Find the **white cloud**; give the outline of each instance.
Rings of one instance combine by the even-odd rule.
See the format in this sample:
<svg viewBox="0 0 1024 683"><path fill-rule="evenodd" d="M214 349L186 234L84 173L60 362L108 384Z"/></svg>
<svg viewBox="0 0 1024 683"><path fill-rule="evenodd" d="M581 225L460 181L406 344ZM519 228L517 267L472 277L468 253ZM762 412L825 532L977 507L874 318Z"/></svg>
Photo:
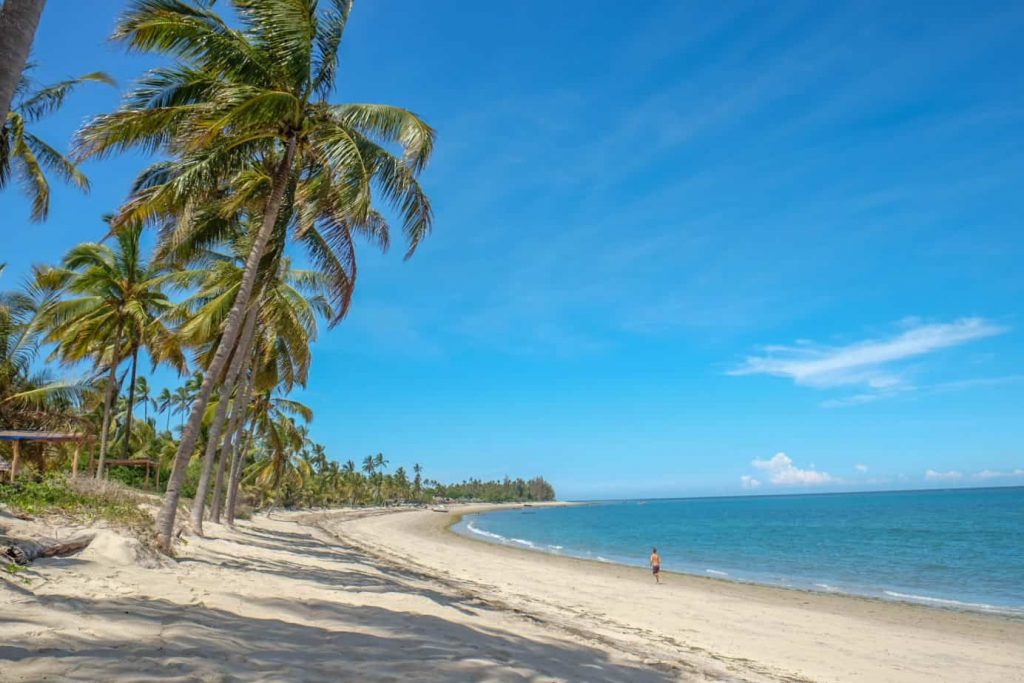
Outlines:
<svg viewBox="0 0 1024 683"><path fill-rule="evenodd" d="M769 480L772 484L789 485L818 485L838 481L826 472L821 472L814 469L801 469L795 466L792 461L785 453L779 452L768 460L754 459L751 464L756 468L767 472Z"/></svg>
<svg viewBox="0 0 1024 683"><path fill-rule="evenodd" d="M741 486L745 489L755 489L761 486L761 482L757 479L747 475L742 475L740 478L741 482Z"/></svg>
<svg viewBox="0 0 1024 683"><path fill-rule="evenodd" d="M854 465L854 469L855 469L859 472L864 473L868 471L868 466L864 464L859 464L859 463Z"/></svg>
<svg viewBox="0 0 1024 683"><path fill-rule="evenodd" d="M899 390L906 385L906 379L892 365L902 360L1003 333L1006 328L977 317L959 319L950 323L922 324L917 321L909 321L910 327L897 335L884 339L872 339L837 347L821 346L804 341L792 346L778 346L766 347L762 356L748 356L740 366L728 371L733 376L762 374L789 378L799 385L817 388L856 386L868 387L873 393L857 395L835 405L844 405L868 402L882 392Z"/></svg>
<svg viewBox="0 0 1024 683"><path fill-rule="evenodd" d="M986 469L975 473L971 475L971 479L984 480L1018 477L1024 476L1024 469L1018 468L1011 471L1003 471Z"/></svg>
<svg viewBox="0 0 1024 683"><path fill-rule="evenodd" d="M931 481L955 481L963 479L963 473L955 470L951 470L944 472L937 471L929 468L925 473L925 479Z"/></svg>

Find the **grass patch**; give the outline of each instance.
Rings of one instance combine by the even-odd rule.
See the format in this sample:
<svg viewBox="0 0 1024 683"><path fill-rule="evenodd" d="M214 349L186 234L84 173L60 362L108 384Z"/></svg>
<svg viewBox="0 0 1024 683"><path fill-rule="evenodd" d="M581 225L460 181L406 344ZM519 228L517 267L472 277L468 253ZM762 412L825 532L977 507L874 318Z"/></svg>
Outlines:
<svg viewBox="0 0 1024 683"><path fill-rule="evenodd" d="M70 518L76 522L89 523L99 519L142 535L147 535L153 532L153 521L150 515L138 506L144 500L120 484L80 478L72 479L55 475L40 482L17 482L13 484L0 484L0 502L18 512L34 516L61 515Z"/></svg>

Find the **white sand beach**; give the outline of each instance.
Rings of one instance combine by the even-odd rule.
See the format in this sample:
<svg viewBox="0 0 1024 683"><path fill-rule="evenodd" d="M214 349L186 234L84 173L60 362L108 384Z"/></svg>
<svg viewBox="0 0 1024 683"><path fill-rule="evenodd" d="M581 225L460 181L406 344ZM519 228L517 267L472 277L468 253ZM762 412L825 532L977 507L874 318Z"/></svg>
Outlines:
<svg viewBox="0 0 1024 683"><path fill-rule="evenodd" d="M38 561L19 577L0 582L0 680L263 681L660 681L683 680L794 681L1024 681L1024 622L984 615L753 586L668 574L660 587L643 570L532 553L464 539L445 530L453 516L428 510L277 513L241 523L235 531L211 524L208 539L189 538L177 562L150 556L119 535L107 531L77 557ZM71 529L50 529L66 538ZM3 520L10 529L21 522Z"/></svg>

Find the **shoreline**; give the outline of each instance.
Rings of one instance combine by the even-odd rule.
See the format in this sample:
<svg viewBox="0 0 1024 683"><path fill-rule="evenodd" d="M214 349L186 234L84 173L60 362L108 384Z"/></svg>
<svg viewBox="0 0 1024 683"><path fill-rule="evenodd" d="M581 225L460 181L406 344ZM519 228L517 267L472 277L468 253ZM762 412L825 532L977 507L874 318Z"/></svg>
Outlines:
<svg viewBox="0 0 1024 683"><path fill-rule="evenodd" d="M735 680L964 681L1024 681L1024 621L1008 615L955 609L871 597L802 590L664 571L666 581L656 588L647 569L537 551L469 538L450 528L467 515L503 507L467 505L446 513L409 511L327 524L330 533L364 550L454 582L477 595L556 628L602 639L610 646L670 669Z"/></svg>
<svg viewBox="0 0 1024 683"><path fill-rule="evenodd" d="M1024 609L924 596L901 597L908 594L901 594L888 597L839 590L829 590L798 586L789 586L729 576L718 576L682 571L661 569L662 575L749 586L814 595L874 601L883 604L894 604L918 607L928 609L990 616L1024 623ZM574 554L553 552L536 545L530 547L515 543L491 540L480 534L464 534L454 528L468 516L509 509L508 505L470 504L481 508L454 514L445 529L454 536L470 541L526 553L538 553L546 556L568 558L585 562L646 570L643 565L620 562L613 560L583 557ZM589 504L574 502L558 502L548 505L556 507ZM812 494L817 495L835 495L831 494Z"/></svg>

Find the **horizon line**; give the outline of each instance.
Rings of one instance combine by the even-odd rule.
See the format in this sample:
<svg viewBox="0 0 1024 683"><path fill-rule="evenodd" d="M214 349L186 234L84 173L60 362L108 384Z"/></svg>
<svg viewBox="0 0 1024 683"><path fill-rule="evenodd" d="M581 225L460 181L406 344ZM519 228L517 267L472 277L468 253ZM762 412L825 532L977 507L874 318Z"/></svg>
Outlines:
<svg viewBox="0 0 1024 683"><path fill-rule="evenodd" d="M718 499L743 498L805 497L862 494L908 493L954 491L975 491L997 489L1024 489L1024 484L1005 485L967 486L928 488L879 489L867 490L774 493L702 495L682 496L648 497L610 498L578 499L566 499L561 502L586 503L609 503L620 502Z"/></svg>

